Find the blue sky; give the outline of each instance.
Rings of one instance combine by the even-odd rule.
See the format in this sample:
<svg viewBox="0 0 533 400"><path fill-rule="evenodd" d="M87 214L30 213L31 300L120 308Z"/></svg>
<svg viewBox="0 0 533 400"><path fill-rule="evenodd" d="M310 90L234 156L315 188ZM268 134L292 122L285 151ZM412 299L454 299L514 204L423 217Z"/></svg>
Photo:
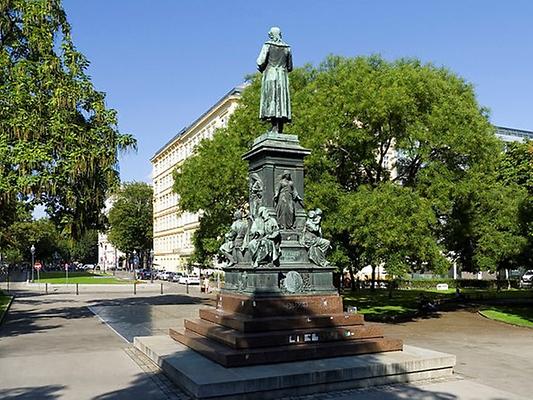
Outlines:
<svg viewBox="0 0 533 400"><path fill-rule="evenodd" d="M91 62L89 72L97 89L106 92L108 106L117 109L120 131L134 135L139 141L139 151L121 157L121 175L123 180L149 181L151 170L149 159L174 134L194 120L229 90L243 81L244 76L255 71L255 60L269 28L274 25L281 26L286 41L292 46L295 65L318 63L331 53L347 56L380 54L386 58L413 57L451 69L474 84L481 104L490 108L492 122L498 125L533 130L533 2L528 0L498 1L494 0L398 1L287 0L283 1L227 0L64 0L64 6L71 24L75 43Z"/></svg>

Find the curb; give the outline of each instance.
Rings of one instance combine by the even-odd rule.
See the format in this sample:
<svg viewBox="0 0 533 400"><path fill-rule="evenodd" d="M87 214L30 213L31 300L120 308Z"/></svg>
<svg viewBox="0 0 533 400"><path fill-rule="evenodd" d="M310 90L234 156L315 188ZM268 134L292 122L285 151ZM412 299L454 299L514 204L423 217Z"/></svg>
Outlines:
<svg viewBox="0 0 533 400"><path fill-rule="evenodd" d="M6 317L13 302L15 298L15 296L11 296L11 299L8 304L4 312L0 318L0 326L2 325Z"/></svg>

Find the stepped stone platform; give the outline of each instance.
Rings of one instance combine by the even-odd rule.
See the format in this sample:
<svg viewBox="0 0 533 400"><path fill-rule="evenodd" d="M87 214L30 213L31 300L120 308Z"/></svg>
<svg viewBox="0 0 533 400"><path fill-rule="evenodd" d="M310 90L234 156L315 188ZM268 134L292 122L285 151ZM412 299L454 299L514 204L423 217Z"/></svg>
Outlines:
<svg viewBox="0 0 533 400"><path fill-rule="evenodd" d="M199 319L185 320L184 328L169 329L170 337L198 352L204 356L226 367L234 367L295 361L340 356L365 354L403 350L402 340L385 338L381 329L374 326L365 326L363 316L356 314L343 313L342 297L337 294L300 296L291 295L268 297L255 297L223 292L217 296L217 310L201 310Z"/></svg>
<svg viewBox="0 0 533 400"><path fill-rule="evenodd" d="M355 356L347 356L261 365L227 368L177 342L168 336L152 336L150 337L136 337L133 345L162 369L166 376L195 399L230 400L263 400L278 399L285 396L300 395L372 386L452 377L456 356L405 345L402 351L395 351Z"/></svg>
<svg viewBox="0 0 533 400"><path fill-rule="evenodd" d="M401 340L384 337L382 328L375 325L365 325L363 315L343 312L342 298L338 294L266 296L249 296L226 292L217 295L217 308L200 310L198 319L185 320L183 328L169 329L169 336L139 337L134 338L134 346L160 367L165 375L195 399L246 400L266 400L289 396L379 385L451 377L455 363L455 356L404 345Z"/></svg>

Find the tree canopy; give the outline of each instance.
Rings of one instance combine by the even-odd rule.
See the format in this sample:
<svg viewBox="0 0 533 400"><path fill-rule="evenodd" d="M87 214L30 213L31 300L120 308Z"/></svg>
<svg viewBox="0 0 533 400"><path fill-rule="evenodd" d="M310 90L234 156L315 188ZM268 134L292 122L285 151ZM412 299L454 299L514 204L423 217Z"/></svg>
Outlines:
<svg viewBox="0 0 533 400"><path fill-rule="evenodd" d="M108 217L109 223L108 240L119 250L125 253L131 253L135 250L138 253L142 253L146 256L152 247L153 229L153 192L152 187L145 183L141 182L124 183L122 187L113 197L114 202Z"/></svg>
<svg viewBox="0 0 533 400"><path fill-rule="evenodd" d="M298 135L303 145L313 151L305 161L306 184L305 202L306 208L319 207L324 210L324 234L332 238L334 251L330 258L341 267L384 263L398 273L411 269L442 271L447 267L446 255L467 250L460 246L452 246L450 238L462 220L457 218L457 199L468 199L468 207L474 207L474 199L464 194L491 188L475 184L480 176L495 177L502 148L488 120L487 110L478 104L472 85L450 71L411 58L389 62L378 56L347 58L331 56L317 67L305 66L291 72L291 94L293 101L293 123L287 126L286 132ZM260 81L256 74L242 95L240 106L231 117L227 128L217 131L211 141L201 141L195 156L188 159L175 174L175 190L180 196L180 208L193 212L203 211L199 233L195 239L195 247L201 251L205 259L216 252L222 234L230 222L231 210L242 207L247 198L246 164L240 159L253 138L266 131L267 127L258 120ZM464 266L473 270L490 266L480 255ZM501 218L478 210L485 226L491 225L490 218ZM509 189L502 194L506 202L511 201ZM495 225L498 232L507 230L507 226ZM505 213L510 214L514 208L510 205Z"/></svg>
<svg viewBox="0 0 533 400"><path fill-rule="evenodd" d="M35 245L35 259L43 262L47 265L55 261L66 260L70 259L70 241L65 238L57 229L54 223L48 219L44 219L18 221L14 222L5 233L6 242L2 252L4 260L11 264L15 264L31 260L31 246Z"/></svg>
<svg viewBox="0 0 533 400"><path fill-rule="evenodd" d="M116 112L105 106L105 94L96 90L86 72L89 62L74 46L71 36L71 30L60 0L9 0L0 2L0 195L3 199L12 197L35 204L44 204L53 221L75 238L79 238L85 230L102 226L101 212L109 190L118 182L118 152L136 146L134 137L118 133Z"/></svg>

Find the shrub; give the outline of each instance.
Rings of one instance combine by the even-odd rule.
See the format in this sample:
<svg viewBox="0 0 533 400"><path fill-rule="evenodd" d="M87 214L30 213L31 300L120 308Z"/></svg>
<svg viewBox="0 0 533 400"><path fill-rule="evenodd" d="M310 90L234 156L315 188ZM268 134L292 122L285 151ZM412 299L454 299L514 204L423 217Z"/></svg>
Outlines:
<svg viewBox="0 0 533 400"><path fill-rule="evenodd" d="M498 280L461 279L455 280L448 278L444 278L442 279L426 279L404 280L398 282L399 284L398 288L403 289L436 289L437 284L447 284L450 289L458 287L462 289L464 288L483 289L498 289ZM519 280L515 279L510 279L511 288L519 288ZM507 288L507 280L500 280L500 288Z"/></svg>

